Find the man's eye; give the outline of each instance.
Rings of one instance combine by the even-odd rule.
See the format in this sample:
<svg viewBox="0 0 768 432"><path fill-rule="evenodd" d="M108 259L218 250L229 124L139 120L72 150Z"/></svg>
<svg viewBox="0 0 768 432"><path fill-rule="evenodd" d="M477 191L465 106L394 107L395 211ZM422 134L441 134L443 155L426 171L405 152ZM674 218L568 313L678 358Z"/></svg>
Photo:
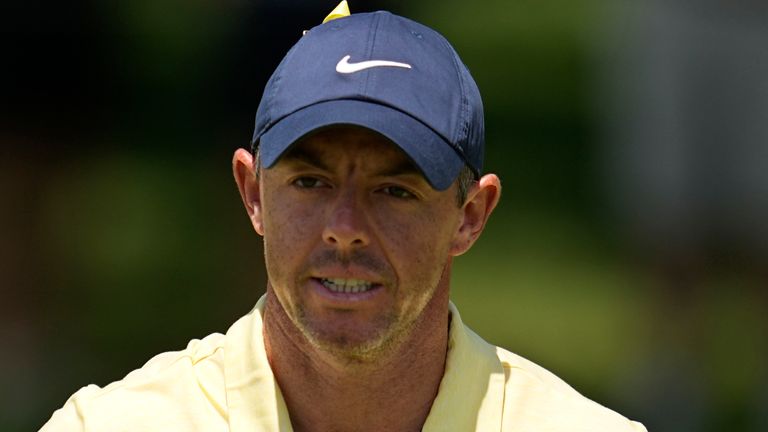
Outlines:
<svg viewBox="0 0 768 432"><path fill-rule="evenodd" d="M300 177L293 181L293 184L300 188L314 188L323 187L327 184L317 178L311 177Z"/></svg>
<svg viewBox="0 0 768 432"><path fill-rule="evenodd" d="M397 198L407 199L414 198L416 196L409 191L401 187L395 186L388 186L384 188L383 187L382 191L387 194Z"/></svg>

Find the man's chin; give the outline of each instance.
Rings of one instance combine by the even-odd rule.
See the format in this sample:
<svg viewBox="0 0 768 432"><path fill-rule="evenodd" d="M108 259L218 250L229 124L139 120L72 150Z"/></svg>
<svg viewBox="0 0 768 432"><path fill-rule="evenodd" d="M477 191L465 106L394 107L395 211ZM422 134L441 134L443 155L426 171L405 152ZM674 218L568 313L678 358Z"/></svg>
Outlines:
<svg viewBox="0 0 768 432"><path fill-rule="evenodd" d="M311 326L302 326L302 332L313 347L325 353L329 354L338 359L359 363L366 363L373 362L395 349L397 339L389 327L385 330L361 332L362 331L345 332L340 329L324 329Z"/></svg>

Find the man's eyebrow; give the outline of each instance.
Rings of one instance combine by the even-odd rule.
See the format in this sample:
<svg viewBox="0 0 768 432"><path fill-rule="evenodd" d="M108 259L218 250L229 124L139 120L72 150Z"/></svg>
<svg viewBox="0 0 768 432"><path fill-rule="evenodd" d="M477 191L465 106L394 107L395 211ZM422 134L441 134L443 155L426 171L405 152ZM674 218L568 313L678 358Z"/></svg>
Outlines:
<svg viewBox="0 0 768 432"><path fill-rule="evenodd" d="M325 171L331 171L330 167L323 161L321 157L314 152L312 152L301 146L297 146L287 152L282 158L283 162L295 164L296 163L303 163Z"/></svg>

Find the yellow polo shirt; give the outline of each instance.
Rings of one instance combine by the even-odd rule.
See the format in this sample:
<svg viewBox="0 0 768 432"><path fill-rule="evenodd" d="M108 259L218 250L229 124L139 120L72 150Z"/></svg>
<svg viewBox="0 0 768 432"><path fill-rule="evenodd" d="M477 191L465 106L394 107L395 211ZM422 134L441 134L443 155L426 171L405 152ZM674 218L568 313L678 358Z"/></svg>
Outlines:
<svg viewBox="0 0 768 432"><path fill-rule="evenodd" d="M225 335L213 334L201 340L192 340L185 350L160 354L121 380L100 388L92 384L79 390L52 417L42 428L42 432L65 431L227 431L231 432L292 431L288 410L267 361L262 334L262 319L265 300L263 296L252 311L232 325ZM445 373L423 431L605 432L645 431L644 427L584 397L554 375L533 363L503 349L488 344L463 324L456 308L451 304L450 340Z"/></svg>

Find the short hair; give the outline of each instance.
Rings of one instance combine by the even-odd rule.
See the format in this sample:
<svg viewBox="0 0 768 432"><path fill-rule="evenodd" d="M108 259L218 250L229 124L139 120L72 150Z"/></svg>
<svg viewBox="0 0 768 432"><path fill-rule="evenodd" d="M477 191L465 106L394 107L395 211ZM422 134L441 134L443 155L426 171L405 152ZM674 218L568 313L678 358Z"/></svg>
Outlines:
<svg viewBox="0 0 768 432"><path fill-rule="evenodd" d="M474 182L478 180L473 170L465 163L459 173L455 181L457 184L457 193L456 198L458 207L462 207L464 205L468 195L468 192ZM258 179L259 177L261 167L260 154L259 148L257 147L251 150L254 157L253 167L256 178Z"/></svg>
<svg viewBox="0 0 768 432"><path fill-rule="evenodd" d="M460 208L464 205L471 187L478 179L475 173L468 164L465 163L459 173L456 180L458 186L457 191L457 203Z"/></svg>

